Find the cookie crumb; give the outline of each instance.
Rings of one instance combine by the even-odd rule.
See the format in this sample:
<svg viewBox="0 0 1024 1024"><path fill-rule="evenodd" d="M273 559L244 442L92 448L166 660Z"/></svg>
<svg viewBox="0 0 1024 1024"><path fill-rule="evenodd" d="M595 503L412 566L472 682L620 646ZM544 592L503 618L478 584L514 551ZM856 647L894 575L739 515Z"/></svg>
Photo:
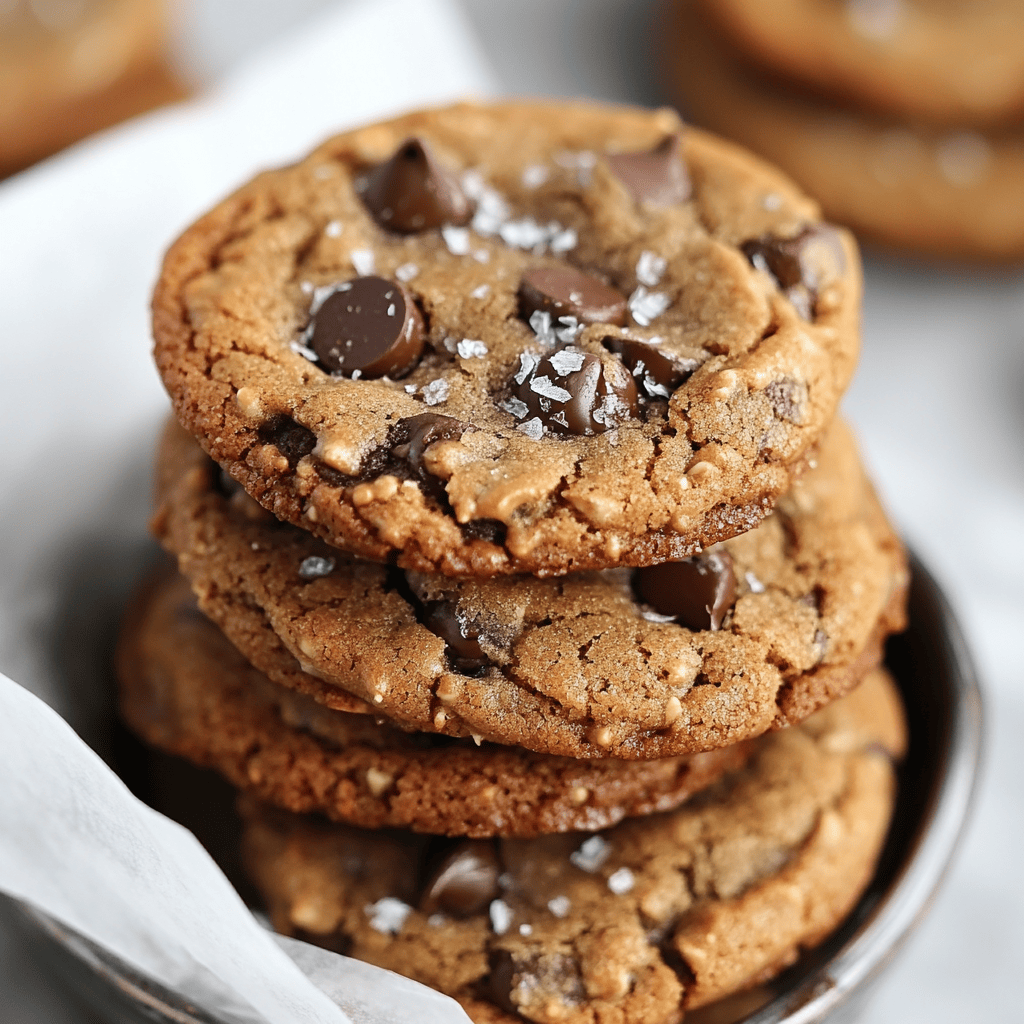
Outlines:
<svg viewBox="0 0 1024 1024"><path fill-rule="evenodd" d="M379 797L391 787L394 781L393 776L374 767L369 767L366 772L366 779L367 785L374 797Z"/></svg>

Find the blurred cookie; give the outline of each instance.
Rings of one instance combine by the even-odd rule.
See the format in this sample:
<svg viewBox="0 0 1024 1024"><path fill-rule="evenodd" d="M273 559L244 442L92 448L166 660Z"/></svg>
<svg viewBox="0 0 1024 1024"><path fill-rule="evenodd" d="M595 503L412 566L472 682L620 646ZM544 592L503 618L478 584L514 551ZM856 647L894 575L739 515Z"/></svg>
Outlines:
<svg viewBox="0 0 1024 1024"><path fill-rule="evenodd" d="M668 88L679 104L695 120L738 141L781 166L821 202L827 216L888 247L936 255L986 260L1016 259L1024 256L1024 132L1018 125L999 132L913 128L894 121L839 107L761 76L729 48L701 14L688 3L671 3L664 35L663 68Z"/></svg>
<svg viewBox="0 0 1024 1024"><path fill-rule="evenodd" d="M818 209L775 170L730 144L682 127L672 112L568 103L469 105L418 113L337 136L294 166L263 174L188 229L169 251L153 300L157 364L180 420L223 467L273 513L358 556L447 575L552 574L681 558L756 525L790 484L834 413L859 351L860 262L850 236L820 223ZM769 253L755 267L750 245Z"/></svg>
<svg viewBox="0 0 1024 1024"><path fill-rule="evenodd" d="M164 53L168 37L162 0L87 0L77 3L64 0L15 0L0 5L0 176L14 172L98 130L159 105L183 98L185 91L168 66Z"/></svg>
<svg viewBox="0 0 1024 1024"><path fill-rule="evenodd" d="M168 427L158 459L158 501L153 530L190 580L201 607L252 662L276 682L332 705L338 692L365 700L382 714L413 729L480 738L569 757L647 759L722 747L799 720L853 687L879 660L885 635L903 626L906 580L904 552L866 479L848 429L837 422L819 445L816 468L807 471L761 526L685 562L540 580L530 577L458 580L414 573L346 557L301 530L278 522L221 473L176 423Z"/></svg>
<svg viewBox="0 0 1024 1024"><path fill-rule="evenodd" d="M305 696L275 685L251 666L198 609L187 583L173 571L164 571L139 594L122 632L118 654L122 714L132 729L153 745L220 772L232 783L276 805L298 812L318 811L334 819L366 827L400 826L441 835L522 836L606 827L626 817L671 809L747 760L749 745L656 761L573 760L465 740L405 732L365 714L331 710Z"/></svg>
<svg viewBox="0 0 1024 1024"><path fill-rule="evenodd" d="M909 121L951 126L1014 121L1024 114L1024 8L1018 0L810 0L692 0L700 3L736 47L765 67L831 97Z"/></svg>
<svg viewBox="0 0 1024 1024"><path fill-rule="evenodd" d="M671 1024L685 1011L771 977L839 925L869 881L889 823L895 786L893 763L905 746L900 701L886 673L877 670L854 692L798 726L760 739L751 762L674 812L629 820L605 832L515 840L445 842L400 832L367 832L285 814L244 800L244 859L277 928L411 977L457 997L477 1023L510 1024L521 1017L542 1024L590 1024L599 1021Z"/></svg>

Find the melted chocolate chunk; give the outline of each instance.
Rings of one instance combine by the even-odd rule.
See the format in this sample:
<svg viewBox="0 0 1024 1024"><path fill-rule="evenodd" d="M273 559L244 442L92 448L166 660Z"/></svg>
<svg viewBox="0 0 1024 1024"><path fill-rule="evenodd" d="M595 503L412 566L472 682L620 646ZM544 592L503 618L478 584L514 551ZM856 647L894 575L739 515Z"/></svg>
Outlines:
<svg viewBox="0 0 1024 1024"><path fill-rule="evenodd" d="M436 868L425 885L420 900L420 910L426 914L441 912L456 918L465 918L485 911L492 900L500 895L498 880L501 868L495 845L491 840L467 840L458 843Z"/></svg>
<svg viewBox="0 0 1024 1024"><path fill-rule="evenodd" d="M621 293L598 278L571 267L537 267L526 271L522 276L518 292L520 317L528 322L536 312L549 313L553 322L563 317L571 317L581 324L606 323L622 326L626 321L627 299Z"/></svg>
<svg viewBox="0 0 1024 1024"><path fill-rule="evenodd" d="M259 434L264 444L273 444L287 460L293 470L300 460L313 451L317 443L316 435L312 431L284 415L273 418L261 427Z"/></svg>
<svg viewBox="0 0 1024 1024"><path fill-rule="evenodd" d="M437 601L424 603L421 621L427 628L446 643L445 655L454 670L463 674L472 675L480 672L491 663L478 642L482 632L477 623L468 621L458 615L458 604L453 601Z"/></svg>
<svg viewBox="0 0 1024 1024"><path fill-rule="evenodd" d="M795 236L787 239L766 234L742 244L742 250L754 266L770 274L786 294L802 317L807 320L813 319L816 300L822 289L842 276L846 269L846 260L839 235L835 229L825 224L817 224L805 229Z"/></svg>
<svg viewBox="0 0 1024 1024"><path fill-rule="evenodd" d="M553 999L567 1007L579 1006L586 994L579 963L572 957L562 953L548 953L494 949L489 956L489 971L488 984L489 994L496 1004L513 1014L519 1014L521 1005L528 1001L545 1007L545 1016L554 1016L547 1008ZM526 998L520 999L520 993Z"/></svg>
<svg viewBox="0 0 1024 1024"><path fill-rule="evenodd" d="M431 413L424 413L414 416L401 419L392 430L389 440L393 454L404 460L419 473L427 472L423 462L423 457L427 449L434 443L450 440L459 440L465 432L476 430L474 426L449 416Z"/></svg>
<svg viewBox="0 0 1024 1024"><path fill-rule="evenodd" d="M542 358L529 354L521 355L520 368L513 378L514 395L525 408L516 408L515 415L524 420L538 418L547 429L557 433L590 436L612 429L637 416L639 411L638 393L632 378L621 362L611 356L600 356L569 346Z"/></svg>
<svg viewBox="0 0 1024 1024"><path fill-rule="evenodd" d="M460 225L468 222L473 212L472 204L463 191L455 174L439 163L425 142L417 138L411 138L404 142L390 159L379 165L368 175L362 194L363 201L380 226L401 233L413 233L451 224Z"/></svg>
<svg viewBox="0 0 1024 1024"><path fill-rule="evenodd" d="M608 154L606 159L611 170L627 189L635 201L661 207L678 204L686 201L691 195L691 183L682 155L682 138L680 132L665 137L653 150L630 153Z"/></svg>
<svg viewBox="0 0 1024 1024"><path fill-rule="evenodd" d="M636 381L641 391L649 398L668 398L700 365L698 360L671 353L652 343L625 338L605 337L602 343L605 348L619 356Z"/></svg>
<svg viewBox="0 0 1024 1024"><path fill-rule="evenodd" d="M385 376L398 377L412 369L422 352L425 332L423 318L410 293L402 284L375 276L366 276L343 284L322 303L312 318L313 329L310 344L321 363L330 371L352 376L357 370L361 377L374 378Z"/></svg>
<svg viewBox="0 0 1024 1024"><path fill-rule="evenodd" d="M708 550L693 558L636 569L632 577L633 588L640 600L662 615L671 616L679 623L693 630L719 630L727 611L732 607L736 597L736 579L731 555L724 551Z"/></svg>

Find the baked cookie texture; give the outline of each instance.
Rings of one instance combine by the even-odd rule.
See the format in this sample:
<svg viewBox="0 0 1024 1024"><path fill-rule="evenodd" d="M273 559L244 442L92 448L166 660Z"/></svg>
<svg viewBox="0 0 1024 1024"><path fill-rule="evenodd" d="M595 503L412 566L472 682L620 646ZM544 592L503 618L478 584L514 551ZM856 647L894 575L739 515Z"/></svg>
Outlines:
<svg viewBox="0 0 1024 1024"><path fill-rule="evenodd" d="M844 100L911 121L945 127L1012 121L1024 114L1024 11L1016 0L987 0L965 3L954 0L884 0L875 3L862 0L774 0L770 5L753 0L697 0L747 57L837 100Z"/></svg>
<svg viewBox="0 0 1024 1024"><path fill-rule="evenodd" d="M826 216L885 247L937 256L984 261L1019 260L1024 254L1024 207L1021 184L1024 179L1024 134L1018 119L994 125L967 122L938 127L832 101L780 76L786 69L753 65L700 4L669 0L664 9L662 66L666 89L693 120L740 142L780 166L822 203ZM765 16L775 14L775 4L763 6Z"/></svg>
<svg viewBox="0 0 1024 1024"><path fill-rule="evenodd" d="M904 552L867 481L848 428L837 421L818 446L815 462L762 525L707 552L702 559L721 559L733 589L715 600L719 622L687 622L645 602L664 598L644 588L664 567L584 573L544 580L524 577L452 581L349 558L302 531L278 522L237 487L229 494L216 467L176 423L167 428L158 461L159 507L153 522L155 532L191 583L201 607L253 664L278 684L340 710L354 710L353 697L405 728L487 740L575 758L649 759L719 748L798 721L853 687L880 661L884 636L903 627L907 572ZM677 581L670 566L669 591L692 588L694 580Z"/></svg>
<svg viewBox="0 0 1024 1024"><path fill-rule="evenodd" d="M671 809L746 761L752 747L740 744L719 751L653 761L576 760L438 736L408 733L366 714L331 710L297 692L277 686L256 670L199 611L187 582L165 567L139 592L118 647L121 711L129 726L150 743L202 766L215 768L241 789L293 812L320 812L333 819L369 828L402 827L437 835L522 837L608 827L626 817Z"/></svg>
<svg viewBox="0 0 1024 1024"><path fill-rule="evenodd" d="M572 103L508 103L421 111L335 137L294 166L260 175L188 229L167 254L152 304L156 362L181 422L250 494L276 515L358 556L424 572L477 576L529 572L540 576L681 558L755 526L790 486L831 418L854 367L859 341L860 269L850 236L821 225L819 209L777 171L726 142L681 126L674 113ZM372 358L388 323L397 331L386 357ZM788 256L757 259L750 245L792 249Z"/></svg>
<svg viewBox="0 0 1024 1024"><path fill-rule="evenodd" d="M775 975L842 921L869 880L887 828L895 785L893 761L904 750L904 725L898 695L884 671L873 671L859 689L797 726L762 738L750 763L674 812L627 821L607 831L519 840L440 842L399 832L365 832L286 814L243 800L246 863L277 928L415 978L458 998L475 1021L508 1024L522 1017L543 1024L613 1021L653 1023L678 1021L683 1012Z"/></svg>

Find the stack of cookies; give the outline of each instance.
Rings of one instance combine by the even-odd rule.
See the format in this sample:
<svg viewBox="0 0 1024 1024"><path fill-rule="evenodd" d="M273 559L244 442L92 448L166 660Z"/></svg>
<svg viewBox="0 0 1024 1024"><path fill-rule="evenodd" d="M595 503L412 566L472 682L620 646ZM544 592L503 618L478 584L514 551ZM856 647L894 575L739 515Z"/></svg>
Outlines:
<svg viewBox="0 0 1024 1024"><path fill-rule="evenodd" d="M477 1022L678 1021L684 1012L768 979L840 923L869 881L887 829L904 735L899 699L881 664L884 637L904 624L906 561L835 410L858 355L859 265L855 245L781 174L734 146L683 126L671 112L566 104L467 105L417 113L335 137L297 165L260 175L189 229L169 251L154 299L156 359L178 415L160 445L155 532L180 569L154 578L133 608L119 650L124 716L148 742L219 771L242 790L246 863L277 928L408 975L456 997Z"/></svg>
<svg viewBox="0 0 1024 1024"><path fill-rule="evenodd" d="M1024 6L1014 0L977 0L971 4L941 0L713 0L666 0L662 42L666 86L683 110L708 127L732 137L780 165L821 202L827 215L886 245L928 254L986 260L1021 259L1024 251Z"/></svg>

